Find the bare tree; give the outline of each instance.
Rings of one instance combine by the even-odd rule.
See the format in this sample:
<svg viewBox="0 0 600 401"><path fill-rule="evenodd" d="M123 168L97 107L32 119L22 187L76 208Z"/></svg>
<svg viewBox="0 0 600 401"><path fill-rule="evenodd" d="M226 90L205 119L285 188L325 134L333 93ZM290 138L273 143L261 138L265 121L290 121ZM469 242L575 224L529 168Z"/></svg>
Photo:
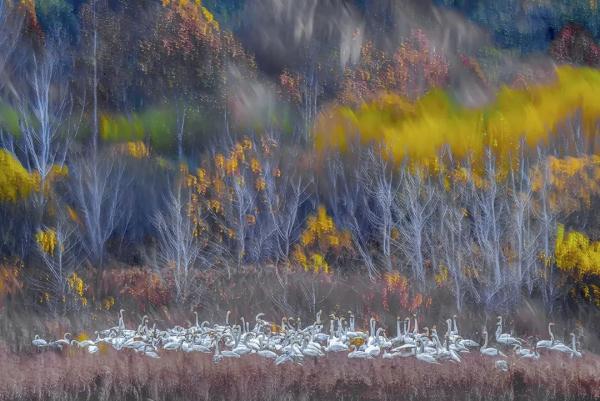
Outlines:
<svg viewBox="0 0 600 401"><path fill-rule="evenodd" d="M21 33L23 17L22 13L11 12L8 8L6 0L0 0L0 92L4 87L8 87L9 91L14 94L15 90L10 81L10 73L6 70Z"/></svg>
<svg viewBox="0 0 600 401"><path fill-rule="evenodd" d="M31 169L35 169L39 174L42 185L45 182L53 166L63 167L65 161L70 142L73 136L72 127L66 120L72 110L72 103L69 98L67 88L59 82L58 56L47 51L43 58L33 55L33 65L31 73L26 75L27 87L17 100L17 104L20 120L22 150L27 166Z"/></svg>
<svg viewBox="0 0 600 401"><path fill-rule="evenodd" d="M175 189L168 197L165 210L156 214L154 222L158 236L158 250L159 260L162 265L173 269L177 301L182 302L187 301L192 293L192 287L193 283L192 270L195 266L200 256L200 248L194 235L194 227L193 222L186 212L186 204L182 188L179 183Z"/></svg>
<svg viewBox="0 0 600 401"><path fill-rule="evenodd" d="M417 171L413 173L406 168L402 172L402 186L398 194L398 230L400 234L399 239L395 241L396 245L403 253L411 269L412 277L422 286L425 282L425 264L424 249L428 240L427 229L432 215L435 209L436 200L434 187L424 178L424 173Z"/></svg>
<svg viewBox="0 0 600 401"><path fill-rule="evenodd" d="M130 214L130 207L126 204L128 197L126 192L127 182L123 164L112 155L99 156L94 153L90 158L82 157L74 163L71 172L70 190L76 211L79 213L80 225L79 235L84 251L91 263L98 268L98 280L105 265L106 245L118 227L126 224Z"/></svg>
<svg viewBox="0 0 600 401"><path fill-rule="evenodd" d="M534 216L533 189L527 168L527 162L525 157L521 156L518 170L512 169L509 176L510 182L510 198L511 222L510 232L512 233L508 239L516 253L514 262L515 268L513 282L517 294L524 283L529 293L533 292L533 287L536 280L539 248L539 231L535 226Z"/></svg>
<svg viewBox="0 0 600 401"><path fill-rule="evenodd" d="M468 259L464 252L469 250L468 225L466 218L466 211L459 206L451 204L449 201L443 202L440 207L440 214L439 225L440 229L438 233L440 239L445 239L441 243L442 254L441 258L449 273L453 281L453 292L455 297L456 307L459 312L462 308L463 304L464 282L464 275L463 270Z"/></svg>
<svg viewBox="0 0 600 401"><path fill-rule="evenodd" d="M64 218L58 218L56 227L52 229L48 227L42 226L40 231L54 231L56 242L52 250L44 249L42 244L38 240L38 251L43 263L42 264L43 268L40 277L33 280L32 284L35 289L46 297L44 301L48 303L55 311L64 313L71 309L75 309L81 306L79 299L71 297L73 289L69 286L68 279L71 274L76 271L80 265L77 248L77 242L75 236L75 228Z"/></svg>
<svg viewBox="0 0 600 401"><path fill-rule="evenodd" d="M267 174L270 178L266 180L265 201L267 210L274 229L273 241L275 248L274 256L277 263L280 260L288 262L292 244L295 239L300 228L301 221L299 213L302 206L307 200L309 196L307 191L312 182L309 178L308 182L299 174L290 171L278 179L282 181L277 184L272 174Z"/></svg>
<svg viewBox="0 0 600 401"><path fill-rule="evenodd" d="M373 245L371 242L371 234L369 230L367 212L369 205L368 198L361 183L359 172L362 166L355 170L354 176L350 176L345 170L342 161L337 157L330 157L328 165L328 177L330 204L334 217L350 230L355 248L360 256L362 262L365 266L370 279L375 278L378 274L378 269L373 254Z"/></svg>
<svg viewBox="0 0 600 401"><path fill-rule="evenodd" d="M555 289L554 264L551 259L553 254L553 243L555 236L557 224L557 212L552 208L550 197L551 174L547 154L540 148L538 151L538 158L537 162L542 170L542 181L536 197L537 204L534 210L535 215L539 224L541 247L541 251L538 256L542 261L543 267L548 271L544 275L545 280L540 286L543 294L544 300L547 304L551 305L555 295Z"/></svg>
<svg viewBox="0 0 600 401"><path fill-rule="evenodd" d="M361 177L362 181L361 184L374 204L373 208L367 207L366 210L371 227L377 232L379 240L384 267L390 272L392 269L392 231L395 225L394 212L398 210L396 203L396 199L398 191L398 184L394 182L393 170L381 156L375 153L374 149L370 148L368 152L366 162L370 168L361 169L363 173Z"/></svg>

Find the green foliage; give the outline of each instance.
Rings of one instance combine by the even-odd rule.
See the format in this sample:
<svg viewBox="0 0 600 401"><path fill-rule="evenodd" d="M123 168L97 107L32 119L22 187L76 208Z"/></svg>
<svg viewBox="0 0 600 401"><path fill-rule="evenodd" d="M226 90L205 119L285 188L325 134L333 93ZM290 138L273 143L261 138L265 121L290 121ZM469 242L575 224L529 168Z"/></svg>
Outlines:
<svg viewBox="0 0 600 401"><path fill-rule="evenodd" d="M3 130L12 135L16 137L20 135L19 120L17 112L12 107L5 103L0 101L0 130Z"/></svg>
<svg viewBox="0 0 600 401"><path fill-rule="evenodd" d="M169 108L152 108L143 112L139 117L145 134L149 138L153 148L164 150L171 148L173 146L176 135L177 123L176 113Z"/></svg>

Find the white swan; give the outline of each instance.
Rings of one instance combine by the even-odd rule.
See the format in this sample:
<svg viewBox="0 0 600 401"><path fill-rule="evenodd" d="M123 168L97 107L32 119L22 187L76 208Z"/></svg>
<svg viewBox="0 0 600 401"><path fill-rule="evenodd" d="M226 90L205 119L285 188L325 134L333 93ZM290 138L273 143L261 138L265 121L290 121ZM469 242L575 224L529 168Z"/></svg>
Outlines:
<svg viewBox="0 0 600 401"><path fill-rule="evenodd" d="M415 355L416 359L420 360L420 361L432 364L439 364L435 356L431 354L424 351L424 344L422 340L418 340L418 345L415 349Z"/></svg>
<svg viewBox="0 0 600 401"><path fill-rule="evenodd" d="M555 340L554 336L552 332L552 327L554 324L553 322L549 322L548 325L548 331L550 339L548 340L541 340L536 343L536 348L550 348L556 343Z"/></svg>
<svg viewBox="0 0 600 401"><path fill-rule="evenodd" d="M500 355L503 356L507 356L497 349L492 347L488 347L488 334L487 330L483 330L484 339L484 343L482 347L480 349L481 354L488 356L495 357Z"/></svg>
<svg viewBox="0 0 600 401"><path fill-rule="evenodd" d="M48 346L47 340L41 339L39 335L35 335L34 339L32 342L33 345L39 348L44 348Z"/></svg>
<svg viewBox="0 0 600 401"><path fill-rule="evenodd" d="M576 336L574 333L570 333L572 340L572 344L571 348L572 352L571 354L571 358L577 357L580 358L582 357L582 353L577 350L576 345Z"/></svg>

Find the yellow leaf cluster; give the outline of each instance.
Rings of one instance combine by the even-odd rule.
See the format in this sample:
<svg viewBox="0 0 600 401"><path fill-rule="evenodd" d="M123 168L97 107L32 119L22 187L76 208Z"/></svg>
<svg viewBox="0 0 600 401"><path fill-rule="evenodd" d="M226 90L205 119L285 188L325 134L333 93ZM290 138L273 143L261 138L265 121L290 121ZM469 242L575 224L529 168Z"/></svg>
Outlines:
<svg viewBox="0 0 600 401"><path fill-rule="evenodd" d="M342 231L338 230L333 221L332 217L327 214L325 207L320 206L315 214L308 217L305 228L300 236L299 242L295 247L293 253L293 257L296 262L306 270L313 269L314 272L329 272L329 266L326 260L328 254L351 249L351 237L349 231Z"/></svg>
<svg viewBox="0 0 600 401"><path fill-rule="evenodd" d="M28 172L14 156L6 150L0 148L0 202L15 202L18 200L26 198L35 188L35 182L32 175Z"/></svg>
<svg viewBox="0 0 600 401"><path fill-rule="evenodd" d="M440 90L433 90L414 102L396 94L386 93L373 100L354 107L336 105L321 114L314 128L316 148L322 150L332 148L344 151L354 142L378 145L386 157L399 163L406 159L423 164L431 162L444 146L448 146L459 161L471 158L476 162L482 160L486 149L492 149L498 159L504 159L519 148L522 140L531 148L548 140L565 120L580 112L585 134L595 133L595 124L600 116L600 104L596 99L596 94L600 92L600 70L563 66L556 69L556 80L548 84L533 85L526 88L503 87L499 91L494 102L484 107L476 109L467 108L456 103L447 93Z"/></svg>
<svg viewBox="0 0 600 401"><path fill-rule="evenodd" d="M295 262L303 268L305 272L311 271L317 274L322 272L326 274L330 273L330 268L324 256L318 252L314 252L308 251L308 257L306 252L300 247L295 247L292 256Z"/></svg>
<svg viewBox="0 0 600 401"><path fill-rule="evenodd" d="M557 267L564 272L571 273L580 279L586 276L591 276L600 277L600 241L592 241L583 233L576 231L571 231L565 234L565 228L562 224L558 226L555 245L555 258Z"/></svg>
<svg viewBox="0 0 600 401"><path fill-rule="evenodd" d="M408 280L402 275L399 272L396 271L392 272L386 272L383 277L387 288L391 289L404 287L408 285Z"/></svg>
<svg viewBox="0 0 600 401"><path fill-rule="evenodd" d="M115 303L115 301L114 297L110 296L104 299L103 299L101 304L103 309L109 311L107 310L111 310Z"/></svg>
<svg viewBox="0 0 600 401"><path fill-rule="evenodd" d="M35 238L38 245L43 252L49 255L54 255L55 249L58 244L56 232L54 229L49 228L42 230L37 232Z"/></svg>
<svg viewBox="0 0 600 401"><path fill-rule="evenodd" d="M127 149L127 154L137 159L148 158L150 154L149 150L145 143L141 141L131 141L126 143Z"/></svg>
<svg viewBox="0 0 600 401"><path fill-rule="evenodd" d="M67 207L67 214L70 220L78 224L81 224L81 221L78 214L72 207L68 206Z"/></svg>
<svg viewBox="0 0 600 401"><path fill-rule="evenodd" d="M545 164L536 166L532 172L532 189L537 192L542 190L544 184L548 185L552 209L556 211L571 212L583 206L587 208L591 207L592 197L600 195L600 156L596 155L585 155L587 156L559 158L552 156L548 157Z"/></svg>
<svg viewBox="0 0 600 401"><path fill-rule="evenodd" d="M441 265L438 272L434 275L434 280L437 286L442 286L448 281L449 273L448 269L445 265Z"/></svg>
<svg viewBox="0 0 600 401"><path fill-rule="evenodd" d="M63 178L67 177L69 173L68 167L64 166L52 165L49 172L46 177L42 184L42 178L38 171L33 171L31 175L35 191L42 191L46 195L50 194L54 183Z"/></svg>
<svg viewBox="0 0 600 401"><path fill-rule="evenodd" d="M67 278L67 283L69 288L76 296L83 306L87 305L87 299L84 295L85 287L85 282L76 272L72 272Z"/></svg>

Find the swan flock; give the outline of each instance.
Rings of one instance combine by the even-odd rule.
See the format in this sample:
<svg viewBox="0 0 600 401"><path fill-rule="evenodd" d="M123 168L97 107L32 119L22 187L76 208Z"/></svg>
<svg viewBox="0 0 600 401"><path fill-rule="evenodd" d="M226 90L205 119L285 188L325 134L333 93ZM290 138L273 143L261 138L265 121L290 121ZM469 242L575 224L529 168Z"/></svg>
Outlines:
<svg viewBox="0 0 600 401"><path fill-rule="evenodd" d="M313 324L302 328L300 319L282 318L279 325L264 319L264 313L259 313L252 324L241 317L239 324L231 324L228 310L224 324L211 324L207 321L199 322L195 311L195 323L189 327L176 326L165 330L157 329L155 324L150 328L148 317L144 316L136 330L126 328L123 316L124 310L120 310L118 325L95 333L97 338L80 341L71 338L71 334L66 332L62 339L51 341L43 339L36 335L32 342L33 346L43 350L51 349L60 350L68 346L85 349L90 354L97 354L104 343L118 351L129 349L151 358L160 358L161 352L199 352L213 355L213 361L217 363L225 358L240 358L251 353L273 360L275 364L294 363L300 364L306 359L323 357L329 353L345 353L349 359L398 358L415 358L423 363L438 364L445 362L460 364L463 353L477 352L486 357L492 358L495 367L503 372L509 369L508 361L501 359L509 353L524 359L539 359L542 353L561 353L577 359L583 355L577 348L577 336L572 332L570 346L555 338L552 329L553 323L548 324L549 339L529 342L503 331L503 317L498 316L494 338L496 344L492 345L486 328L482 331L484 343L481 345L475 341L464 337L459 333L456 315L446 320L446 329L442 341L435 326L430 329L425 327L420 331L416 315L402 319L397 317L395 337L388 337L384 328L378 327L375 318L370 319L368 332L356 329L354 313L348 311L348 319L331 314L327 330L319 311Z"/></svg>

